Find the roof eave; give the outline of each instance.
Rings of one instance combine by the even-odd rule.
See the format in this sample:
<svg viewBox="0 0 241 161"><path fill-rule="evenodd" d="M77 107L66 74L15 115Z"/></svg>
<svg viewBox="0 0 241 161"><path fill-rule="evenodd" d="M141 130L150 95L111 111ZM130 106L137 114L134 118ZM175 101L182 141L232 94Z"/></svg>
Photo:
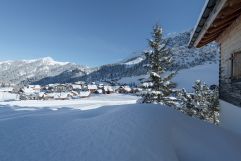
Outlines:
<svg viewBox="0 0 241 161"><path fill-rule="evenodd" d="M195 28L194 29L189 42L188 46L189 48L194 47L202 47L197 45L200 41L202 37L210 26L215 19L215 18L218 14L227 1L228 0L208 0L205 5L202 12L200 17Z"/></svg>

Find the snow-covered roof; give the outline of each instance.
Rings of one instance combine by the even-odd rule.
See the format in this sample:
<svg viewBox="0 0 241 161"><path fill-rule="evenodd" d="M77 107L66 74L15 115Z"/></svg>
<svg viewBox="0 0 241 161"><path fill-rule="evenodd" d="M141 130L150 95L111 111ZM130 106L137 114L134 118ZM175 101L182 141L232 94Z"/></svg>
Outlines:
<svg viewBox="0 0 241 161"><path fill-rule="evenodd" d="M80 85L74 84L72 85L73 89L82 89L82 86Z"/></svg>
<svg viewBox="0 0 241 161"><path fill-rule="evenodd" d="M45 93L43 92L42 92L38 93L39 98L40 97L43 97Z"/></svg>
<svg viewBox="0 0 241 161"><path fill-rule="evenodd" d="M99 94L103 93L103 90L102 89L98 89L97 91Z"/></svg>
<svg viewBox="0 0 241 161"><path fill-rule="evenodd" d="M24 87L22 90L25 94L32 94L36 93L36 90L35 90L31 88Z"/></svg>
<svg viewBox="0 0 241 161"><path fill-rule="evenodd" d="M130 92L132 89L128 86L124 86L122 87L125 91Z"/></svg>
<svg viewBox="0 0 241 161"><path fill-rule="evenodd" d="M89 85L86 87L90 90L94 90L98 89L97 86L98 85Z"/></svg>
<svg viewBox="0 0 241 161"><path fill-rule="evenodd" d="M72 95L68 92L63 92L59 93L55 92L56 93L45 93L46 96L53 97L56 99L61 98L68 98L69 95Z"/></svg>
<svg viewBox="0 0 241 161"><path fill-rule="evenodd" d="M114 91L112 87L110 86L104 86L104 90L106 91L113 92Z"/></svg>
<svg viewBox="0 0 241 161"><path fill-rule="evenodd" d="M27 87L34 89L41 89L41 86L39 85L30 85Z"/></svg>

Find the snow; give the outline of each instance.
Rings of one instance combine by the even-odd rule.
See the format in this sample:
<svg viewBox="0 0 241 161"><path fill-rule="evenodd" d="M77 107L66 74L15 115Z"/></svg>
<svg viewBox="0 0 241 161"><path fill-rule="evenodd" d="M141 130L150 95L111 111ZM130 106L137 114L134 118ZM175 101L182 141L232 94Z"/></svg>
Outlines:
<svg viewBox="0 0 241 161"><path fill-rule="evenodd" d="M19 95L18 94L14 94L7 92L1 92L0 90L0 101L6 101L15 100L19 100Z"/></svg>
<svg viewBox="0 0 241 161"><path fill-rule="evenodd" d="M128 86L123 86L122 88L127 92L131 92L132 89Z"/></svg>
<svg viewBox="0 0 241 161"><path fill-rule="evenodd" d="M55 111L44 109L32 111L17 111L7 106L0 107L0 157L2 161L14 161L18 160L23 161L90 161L149 161L217 161L237 161L241 160L241 136L204 122L186 116L170 108L157 105L134 104L134 105L111 106L85 111L69 109L62 109Z"/></svg>
<svg viewBox="0 0 241 161"><path fill-rule="evenodd" d="M13 91L13 87L0 87L0 92L9 92Z"/></svg>
<svg viewBox="0 0 241 161"><path fill-rule="evenodd" d="M27 63L33 63L39 61L41 61L45 63L45 64L52 65L66 65L70 63L68 62L58 62L53 59L54 58L49 57L46 57L38 59L27 60L23 60Z"/></svg>
<svg viewBox="0 0 241 161"><path fill-rule="evenodd" d="M97 90L98 89L97 85L89 85L87 86L89 90Z"/></svg>
<svg viewBox="0 0 241 161"><path fill-rule="evenodd" d="M241 120L241 108L231 104L225 101L221 100L220 101L220 109L221 107L220 114L220 121L221 119L220 125L225 128L232 131L240 134L241 136L241 128L240 124Z"/></svg>
<svg viewBox="0 0 241 161"><path fill-rule="evenodd" d="M104 86L104 91L109 92L107 91L112 92L114 91L112 87L110 86Z"/></svg>
<svg viewBox="0 0 241 161"><path fill-rule="evenodd" d="M23 92L28 95L33 94L36 92L38 92L32 88L25 87L21 90L25 91Z"/></svg>
<svg viewBox="0 0 241 161"><path fill-rule="evenodd" d="M80 85L72 84L73 89L82 89L82 86Z"/></svg>
<svg viewBox="0 0 241 161"><path fill-rule="evenodd" d="M0 102L0 105L14 107L20 107L15 109L21 110L21 108L24 108L25 110L29 110L45 108L52 109L57 109L66 107L76 109L86 110L93 109L108 105L114 105L133 104L137 102L138 97L130 95L117 94L103 95L94 95L94 94L87 98L76 99L70 100L26 100L16 101ZM87 92L82 92L79 94L83 97L89 95L89 91L85 91ZM60 97L56 92L52 95L57 98L61 98ZM64 96L63 92L62 94L61 92L61 96Z"/></svg>
<svg viewBox="0 0 241 161"><path fill-rule="evenodd" d="M143 61L144 60L146 59L143 57L137 57L137 58L128 62L124 63L126 65L134 65L139 63Z"/></svg>
<svg viewBox="0 0 241 161"><path fill-rule="evenodd" d="M91 92L89 91L81 91L79 94L80 97L86 97L90 96Z"/></svg>
<svg viewBox="0 0 241 161"><path fill-rule="evenodd" d="M180 70L177 74L173 79L173 82L177 83L177 88L184 88L188 91L190 91L192 90L192 86L196 80L200 80L205 82L206 84L211 85L215 84L218 85L219 75L218 76L219 71L218 64L206 64L197 66L188 69Z"/></svg>

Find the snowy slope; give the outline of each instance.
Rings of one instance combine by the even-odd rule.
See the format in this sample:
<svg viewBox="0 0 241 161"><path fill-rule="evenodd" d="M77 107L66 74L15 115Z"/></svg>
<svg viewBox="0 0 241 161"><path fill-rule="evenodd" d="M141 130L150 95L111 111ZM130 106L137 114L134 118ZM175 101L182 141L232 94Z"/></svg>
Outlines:
<svg viewBox="0 0 241 161"><path fill-rule="evenodd" d="M219 69L218 64L212 63L211 64L205 63L207 64L200 65L193 67L191 67L187 69L183 69L179 71L173 79L173 83L174 81L177 85L177 88L181 89L184 88L189 91L193 90L192 89L192 86L196 80L200 80L204 82L209 85L214 85L212 84L218 85L219 75ZM124 77L118 80L117 82L121 84L137 85L138 86L140 85L142 80L148 78L148 76L146 75L139 75L141 76Z"/></svg>
<svg viewBox="0 0 241 161"><path fill-rule="evenodd" d="M209 85L214 85L212 84L218 85L219 75L219 69L218 64L205 64L203 65L195 66L195 67L187 69L180 70L177 74L173 79L173 82L177 83L177 88L182 89L180 88L184 88L189 91L193 90L192 89L192 86L196 80L200 80L204 82Z"/></svg>
<svg viewBox="0 0 241 161"><path fill-rule="evenodd" d="M144 55L139 56L141 55L138 56L133 58L132 58L128 60L124 63L122 63L128 66L134 65L140 63L144 60L146 59Z"/></svg>
<svg viewBox="0 0 241 161"><path fill-rule="evenodd" d="M186 116L169 108L156 105L137 105L130 105L106 107L85 111L65 109L54 111L45 109L34 111L15 111L10 108L0 108L0 155L1 161L241 161L241 136L212 125Z"/></svg>

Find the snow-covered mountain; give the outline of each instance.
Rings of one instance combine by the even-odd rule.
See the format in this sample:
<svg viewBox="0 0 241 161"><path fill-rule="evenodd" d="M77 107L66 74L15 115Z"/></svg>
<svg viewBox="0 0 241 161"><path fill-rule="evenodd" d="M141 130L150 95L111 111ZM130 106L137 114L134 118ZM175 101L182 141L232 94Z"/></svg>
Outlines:
<svg viewBox="0 0 241 161"><path fill-rule="evenodd" d="M119 80L124 77L130 77L144 75L148 72L144 67L147 62L144 53L135 53L130 57L120 62L113 64L104 65L97 68L90 68L66 62L57 62L50 58L46 58L34 60L10 61L0 62L0 80L13 82L14 83L26 83L39 84L60 83L73 82L81 80L90 82L92 81ZM167 44L173 56L174 63L171 70L179 70L193 67L199 65L210 63L218 63L219 56L217 44L213 43L198 49L194 48L189 49L187 45L190 37L190 31L187 32L179 33L166 38Z"/></svg>
<svg viewBox="0 0 241 161"><path fill-rule="evenodd" d="M219 52L218 47L214 42L208 45L198 49L194 48L188 49L188 43L190 36L190 32L183 32L185 33L175 34L175 36L169 37L166 38L167 44L170 49L173 56L174 62L173 66L172 66L171 70L180 70L189 68L194 67L198 65L207 64L218 63L219 57ZM115 64L103 65L93 72L85 76L77 77L73 75L64 80L61 79L62 82L73 82L79 80L92 81L115 80L119 80L123 78L145 75L147 72L146 68L144 67L147 62L144 53L134 53L133 56ZM42 81L38 82L39 83L59 80L64 75L56 77L58 79L52 78L47 78Z"/></svg>
<svg viewBox="0 0 241 161"><path fill-rule="evenodd" d="M56 76L64 72L70 71L74 71L78 70L79 76L82 76L89 73L91 70L90 68L86 67L67 62L58 62L49 57L45 57L45 58L30 60L5 61L1 62L0 63L0 82L17 83L30 83L41 80L42 79L47 77Z"/></svg>

